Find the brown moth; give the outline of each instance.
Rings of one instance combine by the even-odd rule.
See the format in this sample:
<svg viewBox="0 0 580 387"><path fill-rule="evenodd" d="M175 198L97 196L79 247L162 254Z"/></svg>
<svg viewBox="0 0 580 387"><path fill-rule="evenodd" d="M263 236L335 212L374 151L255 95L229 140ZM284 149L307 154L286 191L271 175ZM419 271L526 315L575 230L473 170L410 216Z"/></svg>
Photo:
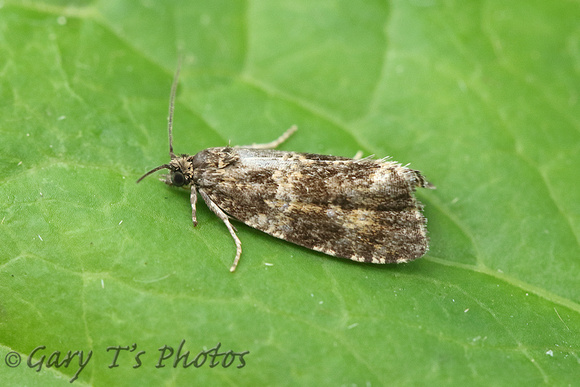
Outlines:
<svg viewBox="0 0 580 387"><path fill-rule="evenodd" d="M177 155L173 152L172 127L175 96L179 72L178 68L172 85L168 121L170 162L150 170L136 182L161 169L168 169L170 173L161 180L170 185L190 189L193 225L197 225L196 214L198 192L208 207L224 222L236 244L236 255L230 271L235 271L242 252L241 243L229 218L234 218L252 227L284 240L334 256L361 262L382 264L407 262L423 256L428 250L426 219L422 213L422 205L414 196L415 187L434 188L419 172L393 161L366 158L360 159L305 153L281 151L273 149L286 140L297 128L292 127L276 140L269 143L246 146L208 148L194 155L183 154Z"/></svg>

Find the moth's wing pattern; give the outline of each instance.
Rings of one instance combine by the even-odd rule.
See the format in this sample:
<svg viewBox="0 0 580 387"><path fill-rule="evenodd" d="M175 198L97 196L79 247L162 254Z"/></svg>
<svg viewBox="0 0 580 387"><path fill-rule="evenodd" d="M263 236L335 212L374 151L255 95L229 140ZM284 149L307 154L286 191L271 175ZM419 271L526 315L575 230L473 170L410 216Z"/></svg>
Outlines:
<svg viewBox="0 0 580 387"><path fill-rule="evenodd" d="M242 148L210 148L204 152L215 152L214 156L220 158L221 168L206 168L198 180L199 187L205 191L214 203L229 215L252 227L287 241L328 254L361 262L384 263L409 261L424 255L428 248L428 239L426 233L426 220L422 213L422 206L413 195L416 187L428 184L419 172L389 161L366 159L356 160L333 156Z"/></svg>

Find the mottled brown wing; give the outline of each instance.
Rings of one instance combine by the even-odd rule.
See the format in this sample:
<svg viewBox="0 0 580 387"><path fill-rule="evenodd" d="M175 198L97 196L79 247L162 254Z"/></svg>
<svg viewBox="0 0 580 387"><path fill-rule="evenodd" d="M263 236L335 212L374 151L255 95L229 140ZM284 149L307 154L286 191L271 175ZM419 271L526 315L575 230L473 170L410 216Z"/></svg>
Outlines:
<svg viewBox="0 0 580 387"><path fill-rule="evenodd" d="M229 156L220 169L207 169L197 183L224 212L250 226L287 241L331 255L362 262L380 263L403 262L421 257L427 251L426 220L422 214L422 206L414 197L415 187L428 184L419 172L389 161L365 159L357 160L331 156L244 148L209 148Z"/></svg>

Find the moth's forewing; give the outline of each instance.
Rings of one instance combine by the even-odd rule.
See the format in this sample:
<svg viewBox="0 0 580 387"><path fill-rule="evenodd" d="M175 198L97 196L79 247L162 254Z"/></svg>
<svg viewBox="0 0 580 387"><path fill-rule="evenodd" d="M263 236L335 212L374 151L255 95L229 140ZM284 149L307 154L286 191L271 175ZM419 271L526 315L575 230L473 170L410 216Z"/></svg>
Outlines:
<svg viewBox="0 0 580 387"><path fill-rule="evenodd" d="M426 183L420 173L394 162L368 159L356 160L332 156L279 151L229 147L205 149L206 158L212 162L213 167L207 165L197 173L197 183L224 212L250 226L284 240L335 256L362 262L380 263L401 262L412 260L424 255L427 250L426 221L422 213L422 206L414 196L415 187Z"/></svg>

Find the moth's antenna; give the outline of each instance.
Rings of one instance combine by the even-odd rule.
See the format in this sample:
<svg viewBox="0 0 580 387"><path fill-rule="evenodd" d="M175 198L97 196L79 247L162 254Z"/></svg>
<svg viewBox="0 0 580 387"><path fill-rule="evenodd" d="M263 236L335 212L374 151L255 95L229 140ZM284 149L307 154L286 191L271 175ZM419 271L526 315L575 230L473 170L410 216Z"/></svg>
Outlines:
<svg viewBox="0 0 580 387"><path fill-rule="evenodd" d="M138 179L136 183L138 183L146 177L155 172L162 169L169 169L170 165L169 164L165 164L160 166L159 166L149 171L141 177Z"/></svg>
<svg viewBox="0 0 580 387"><path fill-rule="evenodd" d="M178 61L178 65L174 75L173 84L172 84L170 100L169 108L168 123L169 141L170 155L171 159L177 158L173 150L172 139L173 113L174 115L174 103L180 70L181 64L181 56Z"/></svg>
<svg viewBox="0 0 580 387"><path fill-rule="evenodd" d="M169 105L168 126L169 140L170 156L172 160L177 157L173 151L172 138L173 115L174 111L174 104L178 82L179 75L181 64L181 56L178 61L178 65L175 73L172 85ZM137 180L137 184L146 177L155 172L162 169L169 169L170 165L168 164L164 164L153 169L149 171Z"/></svg>

